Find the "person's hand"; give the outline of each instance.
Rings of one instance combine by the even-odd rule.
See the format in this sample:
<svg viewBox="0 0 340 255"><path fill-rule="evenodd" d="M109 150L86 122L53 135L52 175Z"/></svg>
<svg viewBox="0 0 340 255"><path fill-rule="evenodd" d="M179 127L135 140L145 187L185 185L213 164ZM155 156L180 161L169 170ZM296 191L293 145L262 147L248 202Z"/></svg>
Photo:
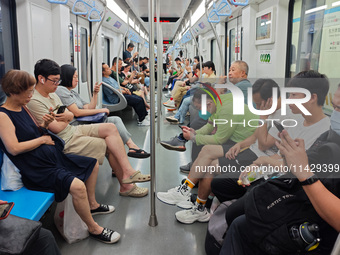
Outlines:
<svg viewBox="0 0 340 255"><path fill-rule="evenodd" d="M235 160L236 156L237 156L241 149L241 147L239 143L237 143L232 147L231 147L225 155L225 157L229 159L230 160Z"/></svg>
<svg viewBox="0 0 340 255"><path fill-rule="evenodd" d="M52 107L50 107L49 112L50 113L46 114L42 117L43 121L43 125L41 125L45 128L47 128L49 124L53 122L55 118L55 113L53 111Z"/></svg>
<svg viewBox="0 0 340 255"><path fill-rule="evenodd" d="M47 135L44 135L39 138L42 140L42 144L51 145L55 145L54 141L52 140L51 136Z"/></svg>
<svg viewBox="0 0 340 255"><path fill-rule="evenodd" d="M186 89L187 91L191 89L191 87L190 86L186 86Z"/></svg>
<svg viewBox="0 0 340 255"><path fill-rule="evenodd" d="M189 72L191 72L191 67L190 66L186 66L186 70Z"/></svg>
<svg viewBox="0 0 340 255"><path fill-rule="evenodd" d="M103 83L98 84L98 82L96 82L94 88L93 92L94 94L98 94L100 92L100 88L102 84Z"/></svg>
<svg viewBox="0 0 340 255"><path fill-rule="evenodd" d="M65 111L65 112L60 114L56 114L55 117L56 121L61 122L70 122L73 118L74 117L73 113L69 111Z"/></svg>
<svg viewBox="0 0 340 255"><path fill-rule="evenodd" d="M195 139L196 134L195 130L186 126L182 126L183 136L186 140L191 140Z"/></svg>
<svg viewBox="0 0 340 255"><path fill-rule="evenodd" d="M244 179L249 173L257 170L259 166L255 164L252 164L248 166L240 173L239 179L241 182L243 178ZM242 187L250 186L250 183L246 184L245 185L242 181Z"/></svg>
<svg viewBox="0 0 340 255"><path fill-rule="evenodd" d="M3 204L9 203L6 201L0 200L0 205Z"/></svg>
<svg viewBox="0 0 340 255"><path fill-rule="evenodd" d="M229 77L225 76L220 76L218 82L218 84L223 84L227 83L227 78Z"/></svg>
<svg viewBox="0 0 340 255"><path fill-rule="evenodd" d="M101 111L102 112L106 113L108 116L110 113L109 109L105 108L102 108Z"/></svg>
<svg viewBox="0 0 340 255"><path fill-rule="evenodd" d="M288 167L290 168L292 173L301 181L302 181L313 175L309 168L308 163L308 158L305 149L304 139L297 139L293 140L289 135L287 131L283 130L279 135L281 139L281 142L276 142L276 145L279 149L281 154L284 158Z"/></svg>
<svg viewBox="0 0 340 255"><path fill-rule="evenodd" d="M269 110L272 106L272 98L268 98L267 101L262 101L260 106L260 110L262 111L265 110ZM262 115L261 114L260 119L268 119L268 115Z"/></svg>

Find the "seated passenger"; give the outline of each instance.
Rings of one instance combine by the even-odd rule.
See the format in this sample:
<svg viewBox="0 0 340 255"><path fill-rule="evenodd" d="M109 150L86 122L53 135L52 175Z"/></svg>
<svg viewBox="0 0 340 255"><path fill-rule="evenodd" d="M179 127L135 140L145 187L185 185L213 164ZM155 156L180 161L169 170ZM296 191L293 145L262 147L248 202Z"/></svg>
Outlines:
<svg viewBox="0 0 340 255"><path fill-rule="evenodd" d="M15 70L11 70L4 77L2 81L3 89L7 96L7 100L0 108L0 147L8 157L20 171L24 185L29 189L54 193L56 202L62 202L67 196L69 192L72 196L74 208L82 220L86 223L91 236L102 242L113 243L117 242L120 238L120 234L116 232L98 225L93 219L91 213L102 214L111 213L116 209L112 206L106 205L101 205L96 201L95 194L95 188L99 166L96 159L71 154L67 155L62 152L63 145L53 140L51 136L42 133L43 129L40 127L47 128L54 120L54 114L51 107L47 108L47 113L42 116L41 122L41 127L31 118L31 114L25 106L30 100L33 95L35 81L34 77L24 71Z"/></svg>
<svg viewBox="0 0 340 255"><path fill-rule="evenodd" d="M75 117L87 116L103 112L109 114L109 110L106 108L96 109L98 94L99 93L101 84L96 83L94 87L93 96L90 103L85 102L75 90L78 84L78 74L76 68L69 64L61 65L61 84L57 87L56 93L59 97L64 105L66 105L68 110L72 112ZM129 147L130 153L128 153L128 156L140 158L146 158L150 156L150 154L139 148L131 139L131 135L126 128L120 117L116 116L111 116L106 119L105 123L113 123L116 127L124 143ZM76 125L80 124L75 120L69 124Z"/></svg>
<svg viewBox="0 0 340 255"><path fill-rule="evenodd" d="M217 105L213 104L215 100L207 96L206 103L207 115L200 115L204 118L209 118L208 123L200 129L196 131L187 127L183 126L183 135L186 140L191 140L203 149L208 145L216 145L227 144L232 145L243 140L252 135L255 130L255 127L217 123L213 125L213 120L226 120L230 123L239 123L245 121L245 123L252 119L256 119L256 116L250 112L246 106L244 115L233 115L233 99L232 94L225 94L220 96L222 104L217 100ZM198 175L193 177L193 179L189 178L181 185L175 189L171 189L167 192L158 192L157 196L162 202L173 205L188 199L192 188L197 183L199 178ZM198 195L196 204L193 206L191 211L184 211L176 213L176 219L183 223L192 223L197 220L202 222L209 220L210 216L204 205L206 200ZM216 94L199 89L195 93L193 97L193 102L196 108L201 109L201 96L210 94L216 97Z"/></svg>
<svg viewBox="0 0 340 255"><path fill-rule="evenodd" d="M127 102L128 105L132 106L138 116L138 125L141 126L146 126L150 125L150 121L148 115L144 102L142 98L136 95L132 95L129 89L128 89L124 87L119 87L117 81L110 76L112 72L112 71L108 66L107 64L103 63L102 64L102 81L108 84L114 88L121 91L125 98L126 98ZM118 96L109 89L105 87L103 89L103 95L106 100L113 104L117 104L119 100Z"/></svg>
<svg viewBox="0 0 340 255"><path fill-rule="evenodd" d="M249 72L249 68L247 63L243 61L234 61L230 67L228 75L229 81L236 86L241 89L244 95L244 103L247 104L248 92L248 88L252 86L247 77ZM188 141L181 134L177 136L168 141L162 141L161 143L163 147L181 151L185 150L185 143ZM197 158L198 152L192 154L192 161L186 165L180 167L181 171L188 173L193 161ZM193 151L196 151L194 144L193 146ZM195 57L193 61L198 61Z"/></svg>
<svg viewBox="0 0 340 255"><path fill-rule="evenodd" d="M324 113L322 108L329 89L329 83L327 77L313 70L301 72L291 79L287 86L292 87L299 87L309 90L311 94L311 99L302 105L312 114L310 115L304 115L296 105L291 104L290 108L293 114L302 115L303 119L297 122L297 126L285 128L293 139L300 138L300 137L305 140L305 150L309 149L311 146L321 134L328 130L330 125L330 120ZM228 216L230 224L234 218L244 213L244 194L254 186L262 182L263 180L256 181L247 186L239 186L236 179L231 179L229 174L221 174L223 175L216 176L211 183L211 190L219 200L221 202L239 198L228 210L231 211L232 217ZM251 166L257 167L262 166L280 166L284 163L279 153L272 156L261 156L254 161ZM290 93L290 98L302 98L306 95L302 93ZM276 138L278 132L275 126L268 131L270 135ZM251 169L250 167L241 173L239 179L241 180Z"/></svg>
<svg viewBox="0 0 340 255"><path fill-rule="evenodd" d="M56 118L48 126L49 130L62 138L65 142L64 154L74 154L93 157L97 159L100 165L102 164L106 154L111 167L114 171L120 184L120 190L119 194L123 196L130 196L141 197L147 195L149 189L137 187L134 183L139 182L150 181L150 175L144 175L132 168L125 153L124 145L114 124L107 123L73 126L68 123L73 120L73 114L67 110L61 114L56 114ZM37 82L34 95L28 105L29 108L40 124L42 123L44 115L49 111L50 107L55 108L62 103L59 97L54 93L61 82L60 77L61 70L58 64L51 60L43 59L36 63L34 71Z"/></svg>
<svg viewBox="0 0 340 255"><path fill-rule="evenodd" d="M126 85L124 87L129 89L132 94L139 96L143 98L146 109L149 110L150 108L149 104L147 103L146 98L148 96L148 92L146 88L143 85L142 90L139 85L139 80L134 77L136 77L136 73L135 71L131 73L129 70L130 70L130 65L131 64L122 62L122 66L119 72L119 76L122 80L127 81L129 81L130 82ZM132 80L131 78L132 76Z"/></svg>
<svg viewBox="0 0 340 255"><path fill-rule="evenodd" d="M326 162L324 152L318 148L325 142L336 143L339 149L340 143L340 85L334 95L332 103L334 108L331 118L331 127L330 131L322 135L306 153L304 139L292 139L286 130L279 134L281 142L276 144L285 159L287 166L303 166L301 167L291 167L291 173L295 175L298 180L288 179L295 185L291 187L292 194L301 189L305 192L306 196L305 201L300 200L300 204L309 202L314 209L313 215L318 214L319 218L315 221L311 222L311 217L310 210L305 212L301 217L305 216L305 221L318 225L319 232L320 244L312 247L306 242L301 242L313 250L303 253L306 254L330 254L340 230L340 224L339 220L340 210L340 184L338 176L333 176L331 171L314 174L311 170L311 163L316 164L328 163L334 167L339 166L340 162L335 151L331 157ZM268 255L267 251L263 250L264 246L254 242L254 230L258 233L262 233L260 229L254 227L243 214L234 220L228 230L221 250L220 255ZM294 242L292 235L281 235L281 239L279 240L282 244ZM297 222L290 222L288 218L285 223L288 227ZM301 254L299 247L294 254ZM267 218L265 223L260 221L259 224L268 224ZM267 186L268 182L262 184L262 186ZM316 178L320 173L320 179ZM292 238L287 241L286 238Z"/></svg>

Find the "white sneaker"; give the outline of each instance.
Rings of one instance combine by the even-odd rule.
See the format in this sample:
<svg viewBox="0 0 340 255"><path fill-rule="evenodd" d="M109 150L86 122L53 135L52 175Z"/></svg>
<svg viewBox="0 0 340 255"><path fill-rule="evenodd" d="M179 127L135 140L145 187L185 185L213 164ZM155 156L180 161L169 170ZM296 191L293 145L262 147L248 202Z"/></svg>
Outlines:
<svg viewBox="0 0 340 255"><path fill-rule="evenodd" d="M150 121L146 119L145 118L142 122L138 122L138 126L150 126Z"/></svg>
<svg viewBox="0 0 340 255"><path fill-rule="evenodd" d="M171 205L175 205L182 201L186 201L189 197L190 200L190 192L188 195L184 195L180 192L179 188L181 186L179 186L177 187L176 187L167 191L168 192L157 192L157 198L164 203Z"/></svg>
<svg viewBox="0 0 340 255"><path fill-rule="evenodd" d="M169 108L176 109L175 103L174 100L170 100L170 98L167 102L163 103L164 106Z"/></svg>
<svg viewBox="0 0 340 255"><path fill-rule="evenodd" d="M175 213L175 216L178 221L185 224L191 224L195 222L195 221L204 222L208 222L210 219L210 214L204 206L204 208L201 212L198 208L198 207L203 205L199 205L195 204L192 208L191 210L183 210Z"/></svg>
<svg viewBox="0 0 340 255"><path fill-rule="evenodd" d="M194 203L192 203L190 197L185 201L180 201L182 202L177 203L177 207L180 207L178 208L189 210L187 209L192 209L192 208L194 205Z"/></svg>

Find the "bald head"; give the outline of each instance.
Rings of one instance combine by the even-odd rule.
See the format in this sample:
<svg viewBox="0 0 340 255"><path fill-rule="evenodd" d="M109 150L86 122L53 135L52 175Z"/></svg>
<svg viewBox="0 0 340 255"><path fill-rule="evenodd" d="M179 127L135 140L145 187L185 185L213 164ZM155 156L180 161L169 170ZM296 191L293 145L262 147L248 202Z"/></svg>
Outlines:
<svg viewBox="0 0 340 255"><path fill-rule="evenodd" d="M236 60L238 61L235 61L231 64L228 75L229 81L234 84L236 84L241 81L245 79L247 79L247 77L249 70L248 64L245 62L240 60Z"/></svg>

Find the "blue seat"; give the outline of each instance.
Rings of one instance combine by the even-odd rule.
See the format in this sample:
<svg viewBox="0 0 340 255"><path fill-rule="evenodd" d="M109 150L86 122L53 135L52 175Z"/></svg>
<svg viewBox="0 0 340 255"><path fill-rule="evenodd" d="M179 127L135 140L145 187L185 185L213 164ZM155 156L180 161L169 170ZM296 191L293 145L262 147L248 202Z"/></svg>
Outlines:
<svg viewBox="0 0 340 255"><path fill-rule="evenodd" d="M0 190L0 200L2 200L10 202L14 202L15 204L11 212L11 214L16 216L25 218L37 221L41 218L54 201L54 194L52 193L36 191L29 190L24 187L16 191L4 191ZM4 151L0 150L0 166L2 166L3 156L3 152ZM0 183L1 181L1 174L0 176Z"/></svg>

